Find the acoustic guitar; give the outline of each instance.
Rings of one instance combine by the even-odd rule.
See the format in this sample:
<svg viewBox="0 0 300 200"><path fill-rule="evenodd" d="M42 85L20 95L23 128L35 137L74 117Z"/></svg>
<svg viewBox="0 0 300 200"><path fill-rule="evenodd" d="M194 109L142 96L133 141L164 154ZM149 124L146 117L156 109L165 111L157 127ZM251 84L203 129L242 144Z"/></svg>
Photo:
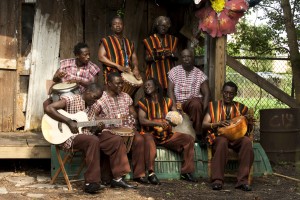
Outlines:
<svg viewBox="0 0 300 200"><path fill-rule="evenodd" d="M63 110L58 110L59 113L77 122L77 126L79 131L79 133L75 134L73 134L67 125L67 124L57 121L53 119L49 116L45 114L42 119L42 127L41 125L43 135L44 137L49 143L54 144L60 144L64 142L71 137L75 135L83 133L82 132L82 128L85 127L89 127L96 126L101 122L105 124L126 125L132 124L135 123L135 119L131 116L127 118L109 119L101 119L93 121L88 121L88 117L86 113L82 111L78 112L74 114L70 114Z"/></svg>

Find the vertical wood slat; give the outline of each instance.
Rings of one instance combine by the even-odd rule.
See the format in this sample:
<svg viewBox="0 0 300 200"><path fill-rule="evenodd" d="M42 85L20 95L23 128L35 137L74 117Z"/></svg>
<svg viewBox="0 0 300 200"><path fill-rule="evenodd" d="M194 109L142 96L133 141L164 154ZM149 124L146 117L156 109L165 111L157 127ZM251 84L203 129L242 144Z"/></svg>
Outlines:
<svg viewBox="0 0 300 200"><path fill-rule="evenodd" d="M28 130L40 129L40 125L43 114L43 109L42 105L43 101L47 98L47 93L45 87L47 79L51 79L57 67L59 58L58 59L59 51L60 38L62 19L62 6L60 1L37 0L36 12L34 22L33 39L32 48L31 71L29 83L28 100L26 114L26 120L25 129Z"/></svg>
<svg viewBox="0 0 300 200"><path fill-rule="evenodd" d="M214 76L215 84L213 90L214 90L214 94L213 99L216 100L220 99L222 97L221 93L222 87L225 81L226 69L226 46L227 38L226 36L222 36L222 37L216 39L215 59L215 63Z"/></svg>
<svg viewBox="0 0 300 200"><path fill-rule="evenodd" d="M100 78L100 85L104 84L103 73L103 71L100 63L98 60L98 53L100 41L101 39L110 33L109 23L106 23L110 20L108 15L109 11L105 4L107 4L106 0L86 0L85 3L85 37L85 41L89 46L90 51L91 55L91 61L101 67Z"/></svg>
<svg viewBox="0 0 300 200"><path fill-rule="evenodd" d="M1 12L0 13L0 26L1 24L0 33L0 68L7 69L16 69L17 65L18 36L19 32L18 33L19 17L20 13L19 10L20 2L16 0L1 0L0 3Z"/></svg>
<svg viewBox="0 0 300 200"><path fill-rule="evenodd" d="M62 27L61 32L60 55L60 59L64 59L74 57L73 50L74 45L75 45L79 42L83 42L83 34L82 15L81 4L81 0L75 0L71 1L63 1L63 12Z"/></svg>
<svg viewBox="0 0 300 200"><path fill-rule="evenodd" d="M0 91L0 132L9 131L14 131L15 129L15 108L16 104L15 100L16 92L16 82L17 72L14 70L4 70L0 69L0 86L1 84Z"/></svg>

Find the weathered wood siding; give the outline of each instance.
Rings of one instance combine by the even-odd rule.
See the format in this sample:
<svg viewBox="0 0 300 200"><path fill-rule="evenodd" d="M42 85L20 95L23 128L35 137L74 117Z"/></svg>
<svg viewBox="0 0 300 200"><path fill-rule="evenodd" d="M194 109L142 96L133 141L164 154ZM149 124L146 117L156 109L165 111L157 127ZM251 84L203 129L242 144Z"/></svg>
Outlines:
<svg viewBox="0 0 300 200"><path fill-rule="evenodd" d="M38 0L37 3L36 12L34 22L33 38L32 49L31 70L29 83L28 100L26 114L26 120L25 129L28 130L39 129L42 116L43 116L43 109L42 105L43 101L47 98L46 83L46 79L51 79L57 67L59 59L58 56L59 56L60 36L61 32L62 16L63 9L62 8L61 1Z"/></svg>
<svg viewBox="0 0 300 200"><path fill-rule="evenodd" d="M17 65L18 43L18 36L19 32L18 29L20 21L20 10L21 2L16 0L1 0L0 5L1 10L0 15L0 75L0 131L14 131L16 122L15 116L16 110L16 103L17 77L17 70L16 72ZM13 10L14 12L10 12Z"/></svg>
<svg viewBox="0 0 300 200"><path fill-rule="evenodd" d="M20 1L14 0L1 0L0 3L1 12L0 13L0 27L1 25L0 32L0 50L1 48L0 55L0 68L5 69L16 69L17 65L17 53L18 43L17 36L18 32L19 20Z"/></svg>
<svg viewBox="0 0 300 200"><path fill-rule="evenodd" d="M70 1L64 1L63 8L63 15L61 32L60 55L60 59L64 59L74 57L73 50L74 45L78 43L79 42L83 42L83 32L82 17L82 13L81 0L74 0Z"/></svg>

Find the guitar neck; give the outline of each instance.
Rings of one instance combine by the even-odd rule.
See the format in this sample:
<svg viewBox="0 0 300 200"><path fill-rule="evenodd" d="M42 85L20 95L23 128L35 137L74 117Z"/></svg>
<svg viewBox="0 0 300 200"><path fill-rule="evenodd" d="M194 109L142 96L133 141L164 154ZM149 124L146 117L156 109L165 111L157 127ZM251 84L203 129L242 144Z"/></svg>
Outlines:
<svg viewBox="0 0 300 200"><path fill-rule="evenodd" d="M89 127L96 126L101 122L105 124L122 124L122 119L102 119L100 120L91 121L81 122L77 122L77 127Z"/></svg>

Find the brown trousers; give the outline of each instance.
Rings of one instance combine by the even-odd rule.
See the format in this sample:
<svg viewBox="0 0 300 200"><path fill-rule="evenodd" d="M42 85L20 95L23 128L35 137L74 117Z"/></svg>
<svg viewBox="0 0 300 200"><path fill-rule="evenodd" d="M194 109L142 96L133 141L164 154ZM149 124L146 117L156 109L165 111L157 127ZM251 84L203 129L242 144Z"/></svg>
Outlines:
<svg viewBox="0 0 300 200"><path fill-rule="evenodd" d="M107 159L101 159L101 162L106 162L106 164L101 164L101 168L103 166L104 167L108 165L110 169L107 173L112 173L113 178L118 178L130 172L130 167L129 162L127 157L126 148L124 141L120 136L116 135L113 134L108 131L103 131L102 133L98 135L98 137L100 142L99 147L101 151L105 154Z"/></svg>
<svg viewBox="0 0 300 200"><path fill-rule="evenodd" d="M196 133L196 134L200 134L202 130L202 123L204 115L203 104L202 99L198 97L195 97L186 101L182 104L182 109L189 117L192 122L193 127Z"/></svg>
<svg viewBox="0 0 300 200"><path fill-rule="evenodd" d="M154 138L151 133L146 133L143 135L145 139L145 155L146 167L148 171L155 171L154 167L156 155L156 145L162 146L166 148L180 153L183 152L183 161L181 169L181 173L190 173L194 172L195 169L194 164L194 138L191 136L187 134L176 132L175 132L173 136L169 139L165 141L160 143L156 140Z"/></svg>
<svg viewBox="0 0 300 200"><path fill-rule="evenodd" d="M252 165L254 160L254 155L252 146L252 142L247 136L232 142L229 142L227 138L221 136L217 137L213 146L213 150L214 154L212 160L211 166L212 176L212 182L224 184L224 174L225 168L228 158L228 148L232 149L238 153L239 165L237 176L237 182L236 187L237 187L243 184L248 184L248 178L250 171Z"/></svg>
<svg viewBox="0 0 300 200"><path fill-rule="evenodd" d="M77 149L83 151L83 152L85 156L86 170L84 174L85 182L88 183L99 183L100 179L100 157L99 144L99 140L96 136L90 135L80 134L75 137L72 144L72 148Z"/></svg>
<svg viewBox="0 0 300 200"><path fill-rule="evenodd" d="M120 177L127 174L129 171L130 173L130 167L128 163L128 158L126 153L126 149L123 138L120 136L114 135L109 132L101 132L100 136L104 134L105 133L111 135L112 135L118 138L118 144L121 143L120 145L125 147L123 148L125 148L121 155L117 160L113 161L114 165L113 166L111 161L115 159L115 158L110 157L106 156L109 155L104 152L105 156L101 158L101 167L102 181L105 182L110 182L110 179ZM133 178L145 177L145 170L144 149L144 139L137 131L133 139L132 146L130 151L132 158ZM114 171L117 171L121 173L114 173ZM107 161L108 157L110 159L110 162Z"/></svg>

